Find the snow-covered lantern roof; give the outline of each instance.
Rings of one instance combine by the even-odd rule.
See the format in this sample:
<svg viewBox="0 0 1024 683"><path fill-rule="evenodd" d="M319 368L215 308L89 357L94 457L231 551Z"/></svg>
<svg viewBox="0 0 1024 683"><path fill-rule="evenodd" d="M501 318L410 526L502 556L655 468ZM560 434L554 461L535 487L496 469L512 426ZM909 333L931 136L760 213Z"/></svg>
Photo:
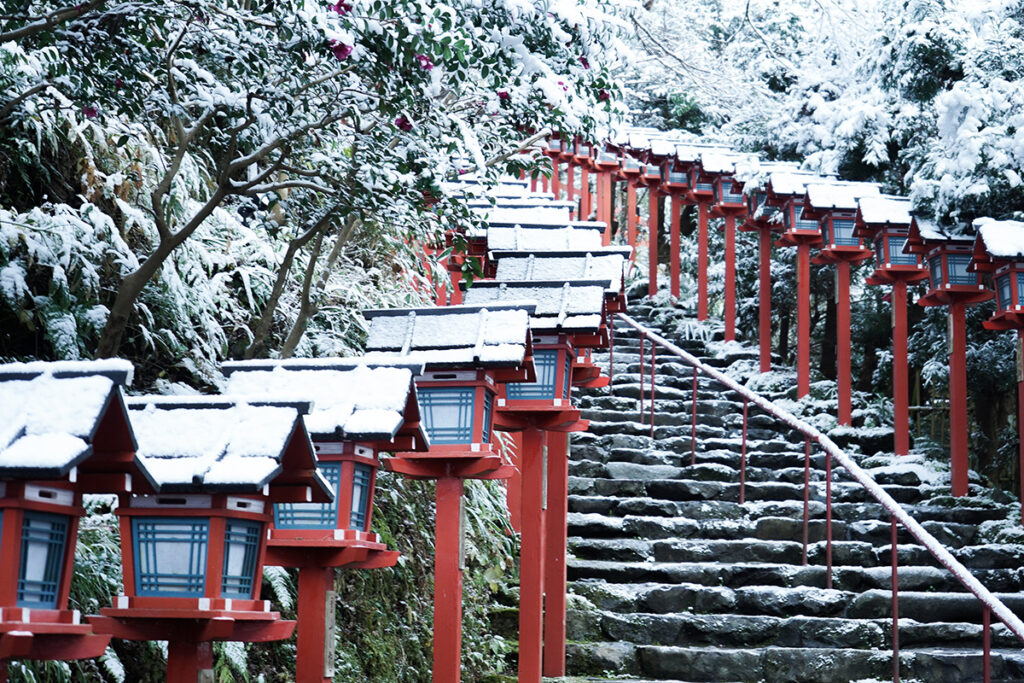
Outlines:
<svg viewBox="0 0 1024 683"><path fill-rule="evenodd" d="M922 255L929 277L929 292L917 302L923 306L979 303L992 297L992 292L986 289L982 283L980 272L972 272L970 267L974 248L974 237L951 234L932 221L915 215L912 220L904 252Z"/></svg>
<svg viewBox="0 0 1024 683"><path fill-rule="evenodd" d="M744 181L737 179L737 169L742 165L756 164L758 158L754 155L714 151L706 151L701 154L700 179L711 178L713 197L712 215L720 217L741 214L747 211L747 202L743 191Z"/></svg>
<svg viewBox="0 0 1024 683"><path fill-rule="evenodd" d="M606 307L609 313L625 311L624 276L625 264L632 252L632 247L612 247L583 251L504 251L492 252L492 257L498 264L495 279L501 281L521 280L526 281L547 281L559 279L606 280Z"/></svg>
<svg viewBox="0 0 1024 683"><path fill-rule="evenodd" d="M522 250L545 251L580 250L599 249L602 245L602 236L606 228L605 222L565 222L503 223L492 223L487 229L487 250L492 251L515 251Z"/></svg>
<svg viewBox="0 0 1024 683"><path fill-rule="evenodd" d="M782 236L779 243L782 246L791 246L804 243L817 247L823 240L817 220L806 216L805 196L807 185L830 182L825 178L811 174L802 174L783 172L776 172L769 176L767 188L767 203L781 208L773 221L781 224Z"/></svg>
<svg viewBox="0 0 1024 683"><path fill-rule="evenodd" d="M483 217L489 222L519 223L524 222L561 222L568 223L571 219L570 211L575 207L574 202L557 200L553 200L548 197L537 197L526 196L519 198L495 199L493 204L486 200L470 201L469 206L473 212Z"/></svg>
<svg viewBox="0 0 1024 683"><path fill-rule="evenodd" d="M3 533L0 542L0 567L7 578L0 587L0 627L4 633L19 632L24 649L1 657L58 660L97 657L105 651L110 637L96 634L89 625L81 623L79 612L67 609L84 493L119 493L132 490L133 483L143 490L151 485L147 471L136 461L136 440L127 419L122 387L131 381L132 365L122 360L13 363L0 364L0 498L3 504Z"/></svg>
<svg viewBox="0 0 1024 683"><path fill-rule="evenodd" d="M983 324L986 328L995 330L1024 329L1024 221L998 220L986 217L976 219L973 224L977 232L973 250L971 269L981 272L991 273L995 287L996 310L991 318Z"/></svg>
<svg viewBox="0 0 1024 683"><path fill-rule="evenodd" d="M324 358L228 362L222 367L228 377L227 392L248 399L279 397L312 403L304 420L318 456L320 472L334 490L334 500L327 503L293 502L274 505L274 525L269 542L267 563L285 566L301 566L314 551L323 556L321 566L337 566L348 557L336 554L339 547L359 547L374 557L375 566L388 566L398 555L387 551L375 534L370 533L376 477L379 468L378 451L426 451L430 445L421 422L413 378L423 373L422 364L368 364L357 358ZM359 566L366 566L366 557L359 557Z"/></svg>
<svg viewBox="0 0 1024 683"><path fill-rule="evenodd" d="M510 381L530 381L534 379L529 319L535 308L534 302L513 301L486 305L468 304L441 308L397 309L363 311L370 323L365 360L376 363L397 360L424 364L425 370L416 380L421 416L431 443L431 449L424 457L435 460L442 455L449 458L494 455L492 433L493 405L498 383Z"/></svg>
<svg viewBox="0 0 1024 683"><path fill-rule="evenodd" d="M116 511L120 520L124 594L92 621L97 629L122 639L149 640L159 637L169 640L168 669L196 666L193 658L180 654L210 640L259 641L286 639L294 629L294 622L281 621L278 613L270 611L269 601L258 600L272 502L291 501L325 502L333 497L329 485L318 472L316 456L301 417L309 403L266 401L239 403L229 397L144 396L129 399L131 423L139 443L138 455L154 478L158 489L153 495L123 496Z"/></svg>
<svg viewBox="0 0 1024 683"><path fill-rule="evenodd" d="M573 145L573 156L576 163L582 166L589 166L591 160L593 144L591 141L582 137L577 137Z"/></svg>
<svg viewBox="0 0 1024 683"><path fill-rule="evenodd" d="M841 261L856 262L870 257L870 250L866 249L860 237L855 232L857 211L860 199L879 195L878 185L873 183L840 182L838 183L812 183L807 185L803 203L803 219L818 221L823 241L821 252L821 258L826 261Z"/></svg>
<svg viewBox="0 0 1024 683"><path fill-rule="evenodd" d="M737 165L735 177L743 186L747 206L746 219L740 227L741 230L754 232L763 229L777 229L773 219L779 211L779 206L768 201L768 183L772 173L779 172L796 172L799 168L797 164L789 162L771 162L757 161Z"/></svg>
<svg viewBox="0 0 1024 683"><path fill-rule="evenodd" d="M614 145L606 141L594 144L592 154L592 162L595 169L601 171L611 171L619 169L621 164L621 156L620 149Z"/></svg>
<svg viewBox="0 0 1024 683"><path fill-rule="evenodd" d="M604 326L606 279L576 281L557 280L543 281L477 281L466 293L467 300L479 303L509 300L533 300L538 304L530 321L533 334L533 357L536 373L534 381L505 384L498 398L499 424L502 428L515 430L523 427L522 419L535 419L543 412L545 429L575 429L579 414L571 409L570 396L573 368L577 349L606 345L608 332Z"/></svg>
<svg viewBox="0 0 1024 683"><path fill-rule="evenodd" d="M875 258L875 272L866 280L870 284L890 284L898 282L916 282L927 278L927 271L921 264L921 259L918 254L905 252L904 248L908 239L912 217L911 213L912 204L909 198L890 195L865 196L859 200L855 223L854 234L869 241L873 246Z"/></svg>

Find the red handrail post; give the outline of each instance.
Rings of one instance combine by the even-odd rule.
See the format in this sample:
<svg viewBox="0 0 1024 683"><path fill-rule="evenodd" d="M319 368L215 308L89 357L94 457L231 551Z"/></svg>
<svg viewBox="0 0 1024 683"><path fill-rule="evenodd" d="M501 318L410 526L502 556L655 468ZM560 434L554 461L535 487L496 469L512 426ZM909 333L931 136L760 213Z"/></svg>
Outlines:
<svg viewBox="0 0 1024 683"><path fill-rule="evenodd" d="M984 683L990 683L991 677L991 609L987 606L983 606L983 622L982 626L983 646L983 679Z"/></svg>
<svg viewBox="0 0 1024 683"><path fill-rule="evenodd" d="M891 580L892 590L892 640L893 662L893 683L899 683L900 679L899 650L899 623L898 600L898 530L896 516L891 516L891 558L892 576Z"/></svg>
<svg viewBox="0 0 1024 683"><path fill-rule="evenodd" d="M807 566L808 562L809 522L809 497L810 469L810 462L811 442L809 437L805 437L804 479L803 531L803 541L802 564Z"/></svg>
<svg viewBox="0 0 1024 683"><path fill-rule="evenodd" d="M613 316L609 322L609 368L608 372L609 376L609 395L613 395L614 361L614 327L615 319Z"/></svg>
<svg viewBox="0 0 1024 683"><path fill-rule="evenodd" d="M745 503L745 487L746 471L747 449L748 413L748 400L744 397L743 406L742 441L741 450L740 484L739 497L739 503Z"/></svg>
<svg viewBox="0 0 1024 683"><path fill-rule="evenodd" d="M656 361L656 346L652 339L651 350L651 383L650 406L650 435L652 439L654 438L655 420L655 405Z"/></svg>
<svg viewBox="0 0 1024 683"><path fill-rule="evenodd" d="M832 456L826 451L825 456L826 498L826 581L825 586L827 590L832 588Z"/></svg>
<svg viewBox="0 0 1024 683"><path fill-rule="evenodd" d="M698 368L694 364L693 371L692 410L691 435L691 466L695 465L695 452L697 420L697 407L698 385Z"/></svg>
<svg viewBox="0 0 1024 683"><path fill-rule="evenodd" d="M640 377L639 406L639 416L638 420L642 423L644 418L644 388L645 384L644 373L644 353L645 337L642 333L640 336L639 373Z"/></svg>

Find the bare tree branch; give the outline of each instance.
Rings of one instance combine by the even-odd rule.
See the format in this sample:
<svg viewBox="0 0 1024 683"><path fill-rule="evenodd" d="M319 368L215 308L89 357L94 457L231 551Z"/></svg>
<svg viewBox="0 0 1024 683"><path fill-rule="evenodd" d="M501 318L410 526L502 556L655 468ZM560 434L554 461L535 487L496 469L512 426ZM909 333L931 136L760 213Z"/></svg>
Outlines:
<svg viewBox="0 0 1024 683"><path fill-rule="evenodd" d="M0 122L14 111L20 103L26 100L33 95L46 89L51 87L51 83L47 81L35 85L11 100L0 109Z"/></svg>
<svg viewBox="0 0 1024 683"><path fill-rule="evenodd" d="M61 8L41 17L32 18L30 23L10 31L0 32L0 43L11 41L17 42L51 28L70 19L75 18L104 4L107 0L91 0L78 5Z"/></svg>

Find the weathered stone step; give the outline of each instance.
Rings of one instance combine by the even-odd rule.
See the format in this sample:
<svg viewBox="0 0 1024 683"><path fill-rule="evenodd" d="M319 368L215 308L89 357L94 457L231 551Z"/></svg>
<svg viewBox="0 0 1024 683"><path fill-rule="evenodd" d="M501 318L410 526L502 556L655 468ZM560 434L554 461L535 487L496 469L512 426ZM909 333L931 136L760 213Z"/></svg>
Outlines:
<svg viewBox="0 0 1024 683"><path fill-rule="evenodd" d="M830 648L801 648L775 647L740 649L635 645L627 643L601 643L597 644L572 644L567 649L567 662L573 673L613 671L662 679L684 676L692 681L718 682L731 680L776 682L797 681L804 683L839 683L872 679L890 680L892 676L892 651ZM959 683L982 680L982 655L975 649L934 648L913 649L902 648L900 652L901 677L937 683ZM992 681L1024 681L1024 652L1018 649L999 649L992 652Z"/></svg>
<svg viewBox="0 0 1024 683"><path fill-rule="evenodd" d="M568 575L574 582L574 592L592 593L607 590L619 595L628 590L624 585L638 582L671 585L687 583L715 587L737 588L751 586L793 587L803 585L824 587L826 570L822 564L796 565L773 565L761 563L680 563L633 561L629 562L582 560L570 558L567 565ZM902 565L898 571L901 590L924 592L958 593L967 591L947 570L931 565ZM869 567L833 565L833 588L860 593L870 590L889 591L891 584L891 570L889 566ZM991 590L999 592L1016 592L1024 589L1024 576L1019 569L988 568L971 570L973 574Z"/></svg>

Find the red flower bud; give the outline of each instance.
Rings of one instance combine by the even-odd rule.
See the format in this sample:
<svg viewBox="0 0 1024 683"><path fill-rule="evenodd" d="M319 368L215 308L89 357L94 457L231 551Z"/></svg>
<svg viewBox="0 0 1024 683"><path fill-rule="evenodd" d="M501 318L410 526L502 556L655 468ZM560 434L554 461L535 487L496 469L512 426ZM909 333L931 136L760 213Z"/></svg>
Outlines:
<svg viewBox="0 0 1024 683"><path fill-rule="evenodd" d="M417 54L415 58L419 63L420 68L426 71L430 71L435 66L431 60L428 56L421 54Z"/></svg>
<svg viewBox="0 0 1024 683"><path fill-rule="evenodd" d="M86 105L82 107L82 113L85 117L90 119L98 117L98 109L91 105Z"/></svg>
<svg viewBox="0 0 1024 683"><path fill-rule="evenodd" d="M499 99L503 101L507 101L511 99L510 92L503 90L496 92Z"/></svg>
<svg viewBox="0 0 1024 683"><path fill-rule="evenodd" d="M345 16L352 10L352 6L350 2L346 2L343 0L339 0L337 3L331 6L331 10L341 16Z"/></svg>
<svg viewBox="0 0 1024 683"><path fill-rule="evenodd" d="M586 57L582 56L579 59L579 60L582 66L586 69L590 69L590 65L588 60Z"/></svg>
<svg viewBox="0 0 1024 683"><path fill-rule="evenodd" d="M399 115L395 120L394 125L398 128L406 132L412 131L413 126L412 122L404 115Z"/></svg>
<svg viewBox="0 0 1024 683"><path fill-rule="evenodd" d="M353 45L347 45L335 40L331 40L329 44L332 52L337 60L345 60L353 52Z"/></svg>
<svg viewBox="0 0 1024 683"><path fill-rule="evenodd" d="M597 97L599 101L608 101L610 98L610 94L606 89L601 89L598 93Z"/></svg>

